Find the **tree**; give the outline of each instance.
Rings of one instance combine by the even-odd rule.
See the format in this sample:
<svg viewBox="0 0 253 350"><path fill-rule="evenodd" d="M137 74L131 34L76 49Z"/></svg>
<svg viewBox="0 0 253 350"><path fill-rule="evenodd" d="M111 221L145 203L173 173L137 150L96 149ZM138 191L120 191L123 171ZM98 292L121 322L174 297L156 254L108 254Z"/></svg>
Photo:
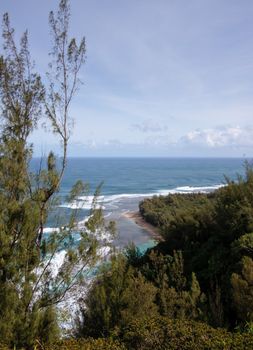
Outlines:
<svg viewBox="0 0 253 350"><path fill-rule="evenodd" d="M233 302L237 312L239 320L253 322L253 260L247 256L242 257L241 266L242 264L241 274L233 273L231 277L232 290Z"/></svg>
<svg viewBox="0 0 253 350"><path fill-rule="evenodd" d="M155 304L156 288L149 282L138 272L128 265L125 257L120 255L112 258L111 262L111 266L107 267L94 282L85 299L81 305L82 317L77 324L77 332L79 336L91 336L96 337L107 336L111 334L119 334L121 329L125 327L134 320L145 318L147 315L154 316L158 315L157 308Z"/></svg>
<svg viewBox="0 0 253 350"><path fill-rule="evenodd" d="M49 82L44 86L40 75L35 72L28 46L28 36L26 31L22 36L19 47L15 44L14 31L10 24L8 13L3 16L3 51L0 57L0 101L2 126L0 140L0 339L8 344L22 346L31 346L36 338L42 337L43 341L53 340L57 332L55 305L62 300L73 286L78 283L82 276L82 270L96 262L98 242L94 233L98 228L102 230L106 229L101 209L97 209L95 196L90 220L80 233L81 239L77 249L73 248L72 230L76 230L75 212L70 216L69 224L56 230L51 235L49 239L45 238L44 229L48 214L53 208L55 195L59 189L67 161L67 150L71 122L69 112L70 104L79 84L78 74L85 59L85 42L83 38L78 46L75 39L68 39L68 28L70 16L69 0L60 0L57 15L50 11L49 20L53 42L48 76ZM43 115L51 122L53 132L60 138L63 154L60 167L52 151L48 154L46 167L42 164L37 174L31 174L29 165L34 150L27 140ZM53 270L56 256L62 250L63 241L66 252L62 264L57 272ZM85 186L79 181L70 193L70 200L81 193L86 193Z"/></svg>

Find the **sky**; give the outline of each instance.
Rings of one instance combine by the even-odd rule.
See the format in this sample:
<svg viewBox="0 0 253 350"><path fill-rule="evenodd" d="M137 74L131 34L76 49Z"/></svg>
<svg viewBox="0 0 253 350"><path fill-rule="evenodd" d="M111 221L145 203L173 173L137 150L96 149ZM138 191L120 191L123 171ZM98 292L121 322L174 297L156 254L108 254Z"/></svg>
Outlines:
<svg viewBox="0 0 253 350"><path fill-rule="evenodd" d="M83 84L72 102L71 115L75 121L68 149L69 156L186 157L253 157L253 0L72 0L70 33L78 39L85 35L87 48L86 61L80 74ZM57 0L0 0L0 14L8 12L18 40L23 30L28 29L31 54L36 63L36 67L42 74L46 71L49 59L50 43L48 20L48 11L57 9ZM59 156L61 151L55 136L47 132L39 125L31 139L34 145L35 156L39 156L53 149Z"/></svg>

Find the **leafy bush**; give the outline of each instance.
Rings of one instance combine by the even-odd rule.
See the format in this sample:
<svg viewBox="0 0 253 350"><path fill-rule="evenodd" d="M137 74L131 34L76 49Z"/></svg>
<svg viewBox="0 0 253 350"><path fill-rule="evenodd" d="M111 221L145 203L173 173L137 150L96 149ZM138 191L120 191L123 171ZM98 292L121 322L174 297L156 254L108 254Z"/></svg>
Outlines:
<svg viewBox="0 0 253 350"><path fill-rule="evenodd" d="M150 350L148 349L164 350L168 349L173 350L200 350L204 349L217 350L241 350L239 349L249 350L253 348L253 334L230 333L223 329L215 329L203 323L192 321L178 320L174 320L160 317L159 319L152 319L138 320L132 323L124 332L123 339L127 346L127 349Z"/></svg>
<svg viewBox="0 0 253 350"><path fill-rule="evenodd" d="M60 342L44 349L37 349L40 350L110 350L126 350L126 348L121 344L117 341L116 341L109 339L94 339L90 338L92 339L69 340Z"/></svg>
<svg viewBox="0 0 253 350"><path fill-rule="evenodd" d="M82 339L78 340L72 339L61 341L55 343L50 346L43 346L42 344L38 343L34 346L33 350L126 350L125 346L116 341L109 339L96 339L89 338L91 339ZM14 350L9 348L2 345L2 347L0 344L0 350ZM24 350L26 349L21 349Z"/></svg>

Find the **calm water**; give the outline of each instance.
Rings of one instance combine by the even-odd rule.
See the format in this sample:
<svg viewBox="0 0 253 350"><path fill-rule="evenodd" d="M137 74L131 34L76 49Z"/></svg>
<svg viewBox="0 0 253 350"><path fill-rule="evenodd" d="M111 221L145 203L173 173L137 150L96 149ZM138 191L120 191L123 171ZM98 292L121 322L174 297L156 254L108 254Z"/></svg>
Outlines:
<svg viewBox="0 0 253 350"><path fill-rule="evenodd" d="M103 182L101 193L99 200L104 209L105 216L116 221L118 230L118 237L115 241L116 245L123 246L130 241L135 242L142 250L154 243L149 233L142 229L130 220L121 215L126 212L138 210L138 203L143 198L157 194L163 194L180 192L184 193L196 191L201 191L205 192L216 188L225 183L224 175L236 180L237 174L244 174L244 159L200 159L150 158L69 158L67 168L62 183L60 194L62 197L62 204L61 208L62 212L67 214L76 207L81 208L80 213L80 220L87 216L90 205L91 197L84 198L80 198L74 203L67 203L64 198L68 193L75 182L80 179L89 184L91 189L90 197L98 185ZM32 168L37 168L39 163L39 159L33 159L32 164ZM54 219L50 218L48 225L54 227Z"/></svg>

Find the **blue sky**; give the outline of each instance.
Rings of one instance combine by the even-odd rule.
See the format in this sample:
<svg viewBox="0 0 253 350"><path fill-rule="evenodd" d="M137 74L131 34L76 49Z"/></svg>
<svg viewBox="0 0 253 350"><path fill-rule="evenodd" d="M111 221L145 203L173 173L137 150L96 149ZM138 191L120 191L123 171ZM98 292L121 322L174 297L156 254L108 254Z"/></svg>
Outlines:
<svg viewBox="0 0 253 350"><path fill-rule="evenodd" d="M71 33L79 38L84 34L87 44L87 60L81 72L82 79L84 83L72 104L71 114L75 123L69 147L69 155L76 156L253 156L253 0L247 0L106 0L71 0ZM50 45L48 23L48 12L57 8L57 0L0 0L0 13L9 12L12 24L16 29L17 38L26 27L29 32L31 52L38 69L42 72L46 71ZM36 156L46 152L51 148L60 153L54 135L44 133L41 128L32 136Z"/></svg>

